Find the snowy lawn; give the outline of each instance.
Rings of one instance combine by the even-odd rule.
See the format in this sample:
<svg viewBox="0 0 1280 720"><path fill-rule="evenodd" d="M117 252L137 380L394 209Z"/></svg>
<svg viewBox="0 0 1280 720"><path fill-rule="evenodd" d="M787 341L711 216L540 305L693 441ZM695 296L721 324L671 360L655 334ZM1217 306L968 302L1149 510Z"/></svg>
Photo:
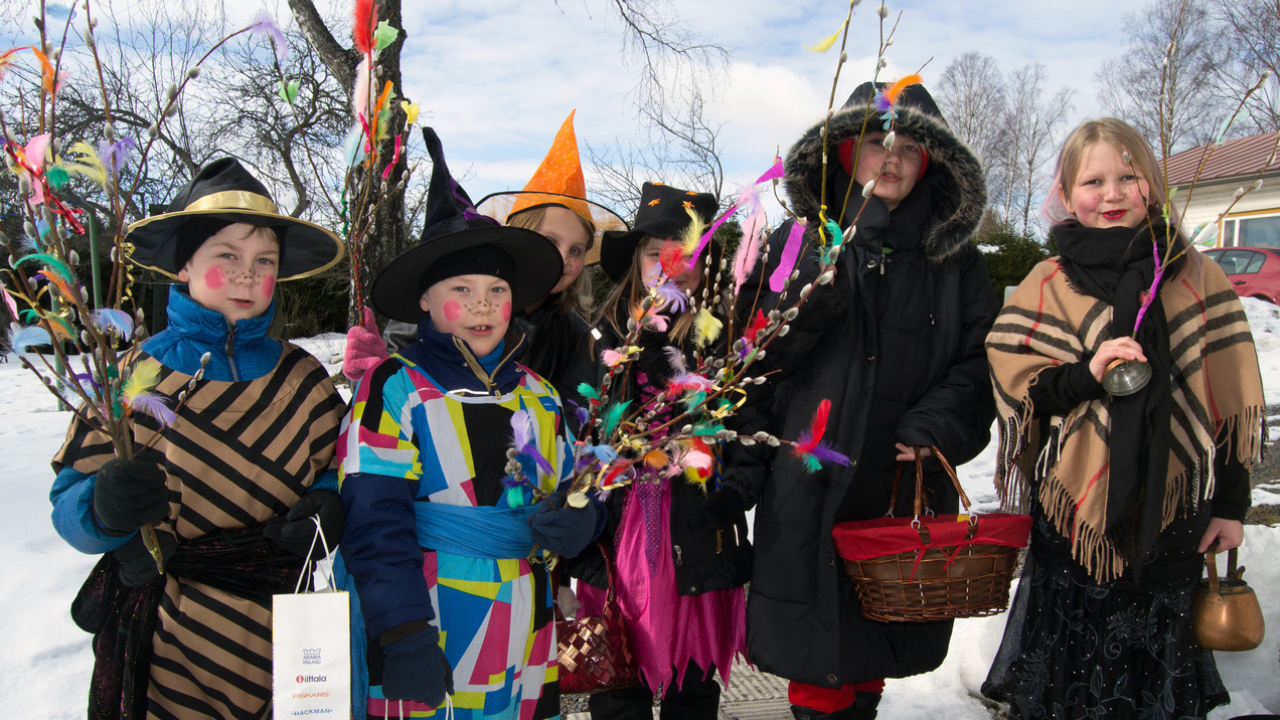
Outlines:
<svg viewBox="0 0 1280 720"><path fill-rule="evenodd" d="M8 562L0 594L0 717L84 718L92 662L88 635L74 626L69 615L69 605L97 558L79 554L63 542L51 528L48 495L53 476L48 461L60 446L71 415L57 410L55 399L12 356L0 368L0 472L10 501L0 505L0 544L7 552ZM889 682L880 713L881 720L909 720L937 718L987 720L991 713L979 698L979 689L997 648L1004 625L1004 616L957 622L948 659L938 671L913 678ZM1215 720L1251 713L1280 712L1280 669L1277 665L1280 634L1280 528L1248 526L1240 561L1250 569L1244 576L1258 592L1271 631L1262 647L1249 653L1219 653L1220 668L1234 704L1209 716ZM1257 343L1269 402L1280 405L1280 312L1261 301L1245 300ZM961 480L978 509L989 510L996 506L991 481L994 469L994 446L960 470ZM299 342L333 372L340 362L345 338L339 334L329 334ZM1255 489L1254 503L1280 503L1280 485Z"/></svg>

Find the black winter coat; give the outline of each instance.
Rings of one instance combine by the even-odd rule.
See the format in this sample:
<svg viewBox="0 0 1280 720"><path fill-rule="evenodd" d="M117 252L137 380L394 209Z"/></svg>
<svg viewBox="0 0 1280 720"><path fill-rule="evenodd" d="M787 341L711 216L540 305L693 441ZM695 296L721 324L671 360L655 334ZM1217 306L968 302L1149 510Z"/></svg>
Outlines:
<svg viewBox="0 0 1280 720"><path fill-rule="evenodd" d="M807 428L821 399L833 403L825 438L854 461L847 467L827 465L812 475L787 451L770 456L757 447L729 449L730 472L763 488L755 516L756 559L748 603L748 657L759 669L804 683L832 687L879 678L907 676L933 670L946 656L952 623L877 623L865 620L831 539L834 522L880 517L887 511L896 454L894 443L938 446L954 465L973 459L988 443L995 410L983 343L1000 307L980 254L968 240L986 203L982 172L974 156L939 121L902 107L896 129L923 144L929 153L928 171L892 214L874 196L859 221L857 233L843 252L834 283L816 287L788 335L769 346L768 359L780 379L762 387L744 410L741 432L764 428L791 440ZM795 209L812 221L817 218L822 142L817 125L793 147L787 159L787 191ZM789 225L771 237L769 261L742 290L745 297L760 290L765 306L791 307L801 285L817 278L812 236L801 254L801 275L781 304L762 284L776 266ZM956 511L957 494L935 463L926 464L930 506L940 513ZM865 110L860 107L838 113L831 122L832 147L861 130ZM850 182L833 158L828 166L829 198L842 198ZM899 511L910 512L913 489L899 493ZM861 202L851 202L851 217Z"/></svg>
<svg viewBox="0 0 1280 720"><path fill-rule="evenodd" d="M687 596L713 591L742 587L750 579L752 556L745 513L738 514L734 529L717 532L708 527L700 506L704 497L703 490L678 476L670 481L672 485L670 524L672 552L679 594ZM638 341L642 351L631 369L646 373L652 383L654 377L669 378L672 371L663 349L668 343L665 333L644 331ZM566 561L566 571L572 576L599 588L607 587L607 571L598 547L593 544L575 558ZM598 540L614 553L614 542L629 491L624 487L612 491L606 501L608 512L607 527ZM754 477L743 473L721 476L721 486L731 487L741 494L747 509L755 504L758 490ZM600 347L609 348L621 346L622 340L606 323L600 323L603 336ZM637 396L640 389L632 376L625 382L626 394L616 391L614 400ZM713 483L708 481L708 492L714 492Z"/></svg>

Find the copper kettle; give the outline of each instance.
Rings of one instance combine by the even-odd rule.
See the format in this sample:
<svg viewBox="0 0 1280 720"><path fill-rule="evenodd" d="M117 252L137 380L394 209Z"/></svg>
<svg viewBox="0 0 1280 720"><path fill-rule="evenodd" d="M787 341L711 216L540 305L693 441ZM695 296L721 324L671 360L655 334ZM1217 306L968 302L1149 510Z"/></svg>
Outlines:
<svg viewBox="0 0 1280 720"><path fill-rule="evenodd" d="M1258 599L1254 591L1242 578L1245 567L1237 567L1237 550L1233 548L1229 552L1227 577L1219 578L1216 566L1217 541L1206 552L1207 578L1200 580L1195 593L1192 606L1193 630L1197 644L1206 649L1218 651L1245 651L1257 648L1264 638L1264 620Z"/></svg>

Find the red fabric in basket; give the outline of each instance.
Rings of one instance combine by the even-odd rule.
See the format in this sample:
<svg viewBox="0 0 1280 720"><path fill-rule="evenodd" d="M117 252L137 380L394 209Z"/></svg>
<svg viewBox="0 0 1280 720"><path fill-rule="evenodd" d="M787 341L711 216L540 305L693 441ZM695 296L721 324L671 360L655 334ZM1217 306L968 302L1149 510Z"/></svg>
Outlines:
<svg viewBox="0 0 1280 720"><path fill-rule="evenodd" d="M963 545L982 544L1024 548L1028 542L1031 524L1031 516L1005 513L979 514L977 534L969 541L964 540L970 524L967 519L957 521L958 515L922 516L919 521L928 527L931 542L927 546L921 542L919 532L911 526L912 518L885 518L837 523L833 529L833 536L839 556L844 559L861 561L939 546L950 548Z"/></svg>

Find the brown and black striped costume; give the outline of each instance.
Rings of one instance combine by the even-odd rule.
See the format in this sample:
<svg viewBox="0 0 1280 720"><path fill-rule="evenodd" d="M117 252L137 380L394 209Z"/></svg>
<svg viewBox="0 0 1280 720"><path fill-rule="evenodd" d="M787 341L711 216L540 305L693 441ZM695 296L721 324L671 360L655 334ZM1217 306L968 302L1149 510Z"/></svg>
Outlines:
<svg viewBox="0 0 1280 720"><path fill-rule="evenodd" d="M198 556L201 570L221 579L213 583L193 580L174 565L155 584L163 583L155 624L145 702L138 702L136 716L160 718L256 718L268 716L272 690L270 585L261 592L234 593L224 588L244 586L248 574L238 560L219 560L250 545L240 556L282 578L302 567L299 557L290 561L255 531L264 521L284 515L321 474L335 467L335 444L344 406L322 366L305 351L286 343L276 368L256 380L237 382L200 380L179 412L177 422L164 431L150 452L167 470L171 515L155 529L176 534L179 559L187 547ZM55 468L67 467L91 475L115 454L105 433L76 420L54 461ZM156 391L174 400L192 377L164 367ZM158 428L154 419L135 415L134 442L139 449L152 440ZM120 709L95 708L91 698L90 714L117 717ZM100 649L94 684L103 671Z"/></svg>

